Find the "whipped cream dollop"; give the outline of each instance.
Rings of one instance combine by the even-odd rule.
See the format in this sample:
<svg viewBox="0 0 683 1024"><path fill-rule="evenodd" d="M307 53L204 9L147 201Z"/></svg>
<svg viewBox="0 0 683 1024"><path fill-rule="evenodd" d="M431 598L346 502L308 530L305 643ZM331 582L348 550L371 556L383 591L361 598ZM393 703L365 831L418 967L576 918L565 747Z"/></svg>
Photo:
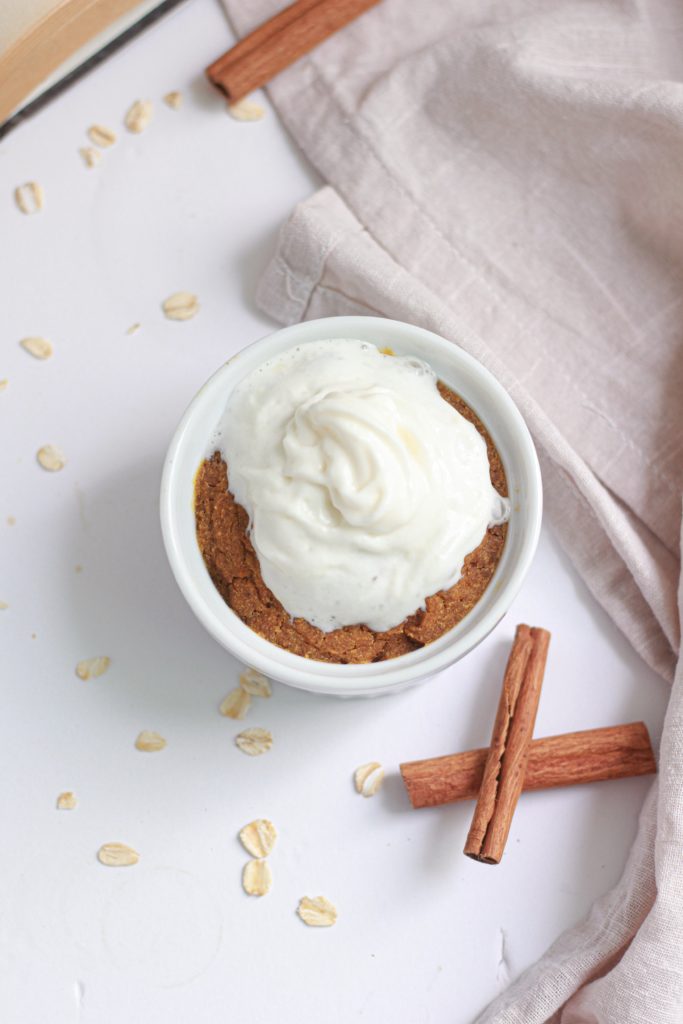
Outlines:
<svg viewBox="0 0 683 1024"><path fill-rule="evenodd" d="M421 360L382 354L373 344L357 340L332 339L298 345L251 371L232 392L213 441L227 462L230 491L249 514L250 534L265 583L292 617L301 617L325 631L362 622L377 632L388 630L425 605L425 598L459 581L465 556L480 544L489 525L507 519L508 503L491 485L486 444L478 431L440 396L434 372Z"/></svg>

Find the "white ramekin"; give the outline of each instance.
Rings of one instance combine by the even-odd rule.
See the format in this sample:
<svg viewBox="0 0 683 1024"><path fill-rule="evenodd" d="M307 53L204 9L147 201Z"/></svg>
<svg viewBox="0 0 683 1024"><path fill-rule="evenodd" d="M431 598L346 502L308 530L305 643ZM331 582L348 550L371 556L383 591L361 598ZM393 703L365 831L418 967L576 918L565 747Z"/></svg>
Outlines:
<svg viewBox="0 0 683 1024"><path fill-rule="evenodd" d="M161 523L166 550L173 573L188 603L210 634L242 663L256 667L271 678L308 691L339 696L373 696L396 691L434 675L471 651L502 619L521 585L537 547L542 511L541 475L533 443L522 417L505 390L483 366L456 345L431 332L405 323L375 317L343 316L304 322L278 331L250 345L223 365L193 398L171 442L164 468L161 491ZM248 372L279 353L299 343L332 338L355 338L390 347L399 355L414 355L428 362L442 380L463 397L487 426L505 466L511 499L511 514L504 552L491 583L477 605L459 624L428 646L392 660L364 665L343 665L318 662L285 651L256 634L226 605L209 577L197 543L193 505L194 480L197 469L209 452L210 438L232 389Z"/></svg>

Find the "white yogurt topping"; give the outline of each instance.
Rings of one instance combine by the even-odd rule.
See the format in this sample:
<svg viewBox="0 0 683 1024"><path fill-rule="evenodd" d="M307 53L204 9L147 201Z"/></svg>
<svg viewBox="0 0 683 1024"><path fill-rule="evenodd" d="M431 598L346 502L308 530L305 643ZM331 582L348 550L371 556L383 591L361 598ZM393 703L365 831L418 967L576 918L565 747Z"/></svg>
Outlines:
<svg viewBox="0 0 683 1024"><path fill-rule="evenodd" d="M374 345L356 340L335 339L296 346L247 374L231 394L213 442L227 461L230 491L249 514L251 539L258 557L264 581L291 616L303 618L325 631L362 622L375 631L388 630L425 605L425 598L454 584L460 577L465 556L481 543L488 525L506 520L509 505L492 487L485 441L475 428L440 397L432 368L417 359L382 355Z"/></svg>

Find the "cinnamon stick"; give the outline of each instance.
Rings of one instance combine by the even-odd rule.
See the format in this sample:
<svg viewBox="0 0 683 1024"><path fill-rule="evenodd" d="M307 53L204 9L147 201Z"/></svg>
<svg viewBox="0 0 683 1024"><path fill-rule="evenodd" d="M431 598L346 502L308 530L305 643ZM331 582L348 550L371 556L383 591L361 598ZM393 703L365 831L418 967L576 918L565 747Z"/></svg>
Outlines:
<svg viewBox="0 0 683 1024"><path fill-rule="evenodd" d="M545 667L550 636L546 630L519 624L507 664L490 746L485 765L477 803L464 850L467 856L484 863L495 864L499 862L503 854L515 808L522 790Z"/></svg>
<svg viewBox="0 0 683 1024"><path fill-rule="evenodd" d="M299 0L283 9L244 37L206 69L207 74L212 81L212 74L222 75L230 66L235 64L238 60L251 54L280 33L284 33L295 20L319 4L321 0Z"/></svg>
<svg viewBox="0 0 683 1024"><path fill-rule="evenodd" d="M205 70L209 80L226 95L230 102L234 102L261 86L339 29L376 4L380 0L298 0L260 26L214 62Z"/></svg>
<svg viewBox="0 0 683 1024"><path fill-rule="evenodd" d="M531 740L523 787L523 791L529 791L651 774L656 773L656 765L648 731L643 722L636 722ZM431 807L474 799L480 789L489 748L479 748L456 754L404 763L399 766L413 808Z"/></svg>

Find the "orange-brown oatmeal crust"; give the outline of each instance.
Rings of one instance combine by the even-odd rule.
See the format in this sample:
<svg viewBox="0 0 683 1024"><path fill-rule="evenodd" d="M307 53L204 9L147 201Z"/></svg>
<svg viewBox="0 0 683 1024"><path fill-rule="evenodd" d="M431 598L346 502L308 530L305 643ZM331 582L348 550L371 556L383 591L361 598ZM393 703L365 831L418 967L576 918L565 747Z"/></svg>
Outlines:
<svg viewBox="0 0 683 1024"><path fill-rule="evenodd" d="M454 586L427 598L425 610L418 611L390 630L376 633L364 625L348 626L326 633L300 618L293 619L264 583L256 554L248 536L248 516L229 491L227 465L217 450L198 470L195 485L195 508L198 542L210 576L224 600L249 627L269 641L298 655L315 660L345 664L366 663L394 658L430 643L457 624L479 600L491 579L503 551L507 530L506 524L489 528L479 547L466 557L461 578ZM501 495L507 496L507 482L500 457L488 433L476 415L458 395L439 381L438 388L443 398L475 426L486 441L492 482Z"/></svg>

